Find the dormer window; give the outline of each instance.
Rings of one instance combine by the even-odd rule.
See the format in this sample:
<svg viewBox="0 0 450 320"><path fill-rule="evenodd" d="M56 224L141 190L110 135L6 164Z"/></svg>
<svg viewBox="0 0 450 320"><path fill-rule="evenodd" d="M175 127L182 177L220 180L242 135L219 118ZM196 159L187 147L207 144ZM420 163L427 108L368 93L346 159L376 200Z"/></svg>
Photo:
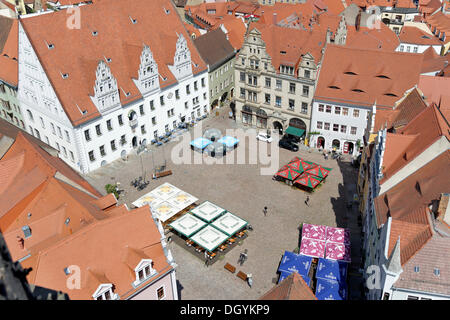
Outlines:
<svg viewBox="0 0 450 320"><path fill-rule="evenodd" d="M98 32L96 31L92 31L92 35L95 36L99 35L98 34Z"/></svg>
<svg viewBox="0 0 450 320"><path fill-rule="evenodd" d="M25 226L24 227L23 225L22 230L24 234L24 237L27 238L31 237L31 230L29 226L27 225Z"/></svg>
<svg viewBox="0 0 450 320"><path fill-rule="evenodd" d="M113 290L113 285L111 284L101 284L92 296L94 300L115 300L119 299L119 298L118 294L114 293Z"/></svg>
<svg viewBox="0 0 450 320"><path fill-rule="evenodd" d="M136 277L136 281L134 282L134 286L138 286L139 285L144 281L150 278L154 275L156 274L156 270L153 269L152 266L153 263L151 259L142 259L141 261L135 269Z"/></svg>
<svg viewBox="0 0 450 320"><path fill-rule="evenodd" d="M53 49L54 47L54 45L50 43L47 43L48 50L49 49Z"/></svg>

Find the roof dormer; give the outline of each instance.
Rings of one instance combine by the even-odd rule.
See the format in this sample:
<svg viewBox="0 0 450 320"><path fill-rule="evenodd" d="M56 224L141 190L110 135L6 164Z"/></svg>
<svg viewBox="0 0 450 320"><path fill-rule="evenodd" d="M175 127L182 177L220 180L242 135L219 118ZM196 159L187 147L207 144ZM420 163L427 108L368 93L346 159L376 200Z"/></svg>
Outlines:
<svg viewBox="0 0 450 320"><path fill-rule="evenodd" d="M119 299L118 293L114 293L114 288L113 284L109 283L103 283L99 285L97 289L92 296L94 300L115 300Z"/></svg>
<svg viewBox="0 0 450 320"><path fill-rule="evenodd" d="M140 63L138 73L138 80L133 79L136 85L139 89L142 94L145 95L150 92L154 90L159 88L158 66L157 65L149 46L144 45L140 58Z"/></svg>
<svg viewBox="0 0 450 320"><path fill-rule="evenodd" d="M139 263L134 270L135 271L136 279L133 283L134 287L138 286L145 281L153 276L157 273L155 269L153 267L153 261L150 259L142 259Z"/></svg>
<svg viewBox="0 0 450 320"><path fill-rule="evenodd" d="M120 101L117 83L117 81L114 76L113 76L109 67L103 60L100 60L97 67L96 74L96 78L94 88L94 97L91 97L94 103L98 109L101 113L120 105Z"/></svg>

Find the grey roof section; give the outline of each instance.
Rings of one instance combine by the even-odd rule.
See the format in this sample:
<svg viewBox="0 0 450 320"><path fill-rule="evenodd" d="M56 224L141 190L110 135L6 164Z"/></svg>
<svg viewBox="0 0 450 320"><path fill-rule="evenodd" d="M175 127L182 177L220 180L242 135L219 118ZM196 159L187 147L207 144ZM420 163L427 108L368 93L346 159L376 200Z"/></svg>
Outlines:
<svg viewBox="0 0 450 320"><path fill-rule="evenodd" d="M399 237L392 251L387 263L387 270L393 273L394 273L398 274L402 272L401 260L400 249L400 237Z"/></svg>
<svg viewBox="0 0 450 320"><path fill-rule="evenodd" d="M419 13L418 8L412 8L390 7L386 7L380 6L381 13L382 12L397 13L408 14Z"/></svg>
<svg viewBox="0 0 450 320"><path fill-rule="evenodd" d="M338 15L340 16L344 16L346 23L350 26L354 26L355 24L356 19L359 13L361 13L361 17L360 24L361 27L367 27L367 22L371 14L362 11L356 4L352 3L351 5L347 6L347 8Z"/></svg>
<svg viewBox="0 0 450 320"><path fill-rule="evenodd" d="M209 66L209 70L212 71L218 67L225 62L231 59L235 54L235 50L227 39L226 34L219 28L209 32L195 39L194 43L198 50L202 58Z"/></svg>
<svg viewBox="0 0 450 320"><path fill-rule="evenodd" d="M19 128L3 119L0 118L0 160L8 150L15 140L18 133L21 132L26 136L33 142L39 146L53 156L58 156L58 151L49 145L31 135L25 131Z"/></svg>
<svg viewBox="0 0 450 320"><path fill-rule="evenodd" d="M403 266L403 272L400 277L396 282L393 287L403 289L442 295L450 298L450 237L446 236L441 236L436 232L431 239Z"/></svg>
<svg viewBox="0 0 450 320"><path fill-rule="evenodd" d="M14 20L10 18L0 15L0 52L2 52L5 44L8 38L9 33Z"/></svg>

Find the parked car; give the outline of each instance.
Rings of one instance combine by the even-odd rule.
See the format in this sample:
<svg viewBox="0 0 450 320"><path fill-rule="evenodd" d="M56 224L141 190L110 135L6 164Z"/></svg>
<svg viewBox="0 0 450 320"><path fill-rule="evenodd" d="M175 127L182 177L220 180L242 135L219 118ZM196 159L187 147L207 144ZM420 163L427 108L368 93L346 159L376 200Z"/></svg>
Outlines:
<svg viewBox="0 0 450 320"><path fill-rule="evenodd" d="M289 140L287 139L281 139L279 142L279 147L284 148L290 150L294 152L297 152L299 149L300 148Z"/></svg>
<svg viewBox="0 0 450 320"><path fill-rule="evenodd" d="M259 140L264 141L270 143L273 141L273 138L265 132L262 132L258 133L258 134L256 138Z"/></svg>

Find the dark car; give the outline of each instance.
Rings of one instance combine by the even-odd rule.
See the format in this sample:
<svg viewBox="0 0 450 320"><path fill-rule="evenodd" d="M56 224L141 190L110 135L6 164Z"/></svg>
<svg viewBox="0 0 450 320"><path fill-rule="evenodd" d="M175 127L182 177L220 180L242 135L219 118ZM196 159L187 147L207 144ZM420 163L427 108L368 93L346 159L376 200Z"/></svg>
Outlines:
<svg viewBox="0 0 450 320"><path fill-rule="evenodd" d="M279 147L283 148L296 152L299 150L299 147L291 142L290 140L286 139L281 139L279 142Z"/></svg>

